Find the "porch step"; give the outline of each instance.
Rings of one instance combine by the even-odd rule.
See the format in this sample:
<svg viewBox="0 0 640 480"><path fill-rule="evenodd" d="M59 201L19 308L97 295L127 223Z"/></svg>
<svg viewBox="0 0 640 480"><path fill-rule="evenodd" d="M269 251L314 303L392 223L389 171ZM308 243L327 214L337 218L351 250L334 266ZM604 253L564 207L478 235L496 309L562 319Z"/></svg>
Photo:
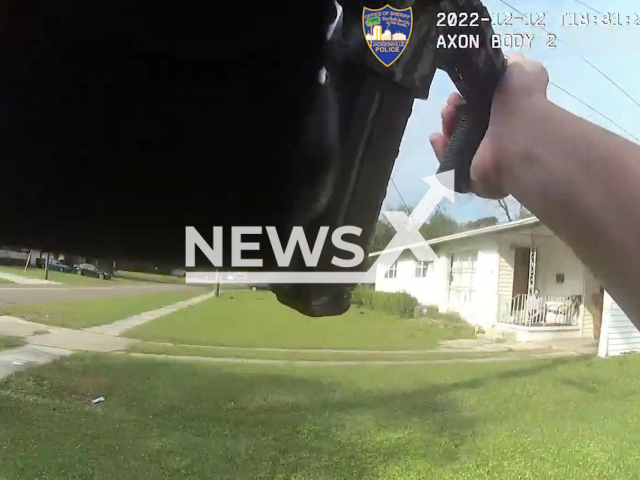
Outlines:
<svg viewBox="0 0 640 480"><path fill-rule="evenodd" d="M481 335L497 343L517 343L517 334L516 332L497 327L484 327L484 333Z"/></svg>

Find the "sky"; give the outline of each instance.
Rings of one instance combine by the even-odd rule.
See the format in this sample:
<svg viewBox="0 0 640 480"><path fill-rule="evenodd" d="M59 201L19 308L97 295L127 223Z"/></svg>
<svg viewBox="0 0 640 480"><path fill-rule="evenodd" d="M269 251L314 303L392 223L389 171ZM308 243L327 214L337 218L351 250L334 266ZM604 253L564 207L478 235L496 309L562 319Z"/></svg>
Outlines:
<svg viewBox="0 0 640 480"><path fill-rule="evenodd" d="M640 138L640 49L640 0L504 0L522 13L545 13L545 29L557 37L555 50L546 46L547 32L540 27L528 27L513 20L511 27L494 26L496 33L526 33L535 35L530 49L504 49L504 54L520 53L542 62L548 70L551 81L605 116L636 137ZM407 205L416 205L427 191L429 186L421 179L435 174L438 164L428 141L429 135L441 129L440 110L455 87L444 72L438 70L432 84L428 100L416 100L402 142L392 177L400 193L389 182L383 210L394 210L402 204L401 195ZM470 195L456 195L454 202L443 200L443 206L448 213L461 222L494 215L504 222L504 217L496 203ZM636 143L640 142L603 117L555 86L549 85L548 98L558 105ZM631 14L632 26L606 26L602 25L562 26L560 20L563 15L586 13L600 17L593 9L603 13ZM499 0L484 0L484 4L492 15L518 14ZM607 76L627 93L628 97L606 78ZM514 210L519 204L510 197L509 203ZM638 25L632 23L637 19Z"/></svg>

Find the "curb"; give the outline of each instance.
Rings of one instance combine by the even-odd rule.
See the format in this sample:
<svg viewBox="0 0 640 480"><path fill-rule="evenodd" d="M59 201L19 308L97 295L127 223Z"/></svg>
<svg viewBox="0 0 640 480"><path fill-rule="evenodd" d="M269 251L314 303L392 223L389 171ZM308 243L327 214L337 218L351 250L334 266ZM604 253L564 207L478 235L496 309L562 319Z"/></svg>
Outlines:
<svg viewBox="0 0 640 480"><path fill-rule="evenodd" d="M265 359L253 359L226 357L175 356L169 355L117 352L118 354L141 358L145 358L161 360L170 360L199 362L250 364L277 365L322 366L341 366L396 365L428 365L451 364L510 362L540 360L576 356L578 355L574 353L562 352L538 355L534 355L527 357L486 357L474 359L450 359L428 360L400 360L342 361L320 360L316 361L308 360L287 360Z"/></svg>

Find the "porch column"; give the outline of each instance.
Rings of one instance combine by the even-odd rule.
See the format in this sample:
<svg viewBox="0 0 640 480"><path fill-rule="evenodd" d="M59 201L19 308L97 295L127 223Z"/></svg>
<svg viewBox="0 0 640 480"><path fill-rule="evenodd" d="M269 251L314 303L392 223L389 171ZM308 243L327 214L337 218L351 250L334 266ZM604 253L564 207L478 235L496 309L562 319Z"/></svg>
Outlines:
<svg viewBox="0 0 640 480"><path fill-rule="evenodd" d="M535 288L536 266L537 254L537 250L533 244L532 245L530 251L529 271L528 282L528 297L531 297L533 295Z"/></svg>
<svg viewBox="0 0 640 480"><path fill-rule="evenodd" d="M603 314L601 330L600 337L598 341L598 357L605 358L609 356L609 327L611 310L612 300L608 292L605 291L603 302Z"/></svg>

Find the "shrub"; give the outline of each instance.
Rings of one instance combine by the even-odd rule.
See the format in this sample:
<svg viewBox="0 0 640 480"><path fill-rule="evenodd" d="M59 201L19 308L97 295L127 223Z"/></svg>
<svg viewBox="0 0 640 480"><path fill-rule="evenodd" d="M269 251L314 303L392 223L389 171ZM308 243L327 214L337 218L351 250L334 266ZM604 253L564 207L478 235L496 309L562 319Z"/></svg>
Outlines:
<svg viewBox="0 0 640 480"><path fill-rule="evenodd" d="M439 307L436 305L427 305L426 308L426 315L429 316L435 316L439 314Z"/></svg>
<svg viewBox="0 0 640 480"><path fill-rule="evenodd" d="M409 318L413 316L414 308L420 304L416 298L405 292L399 292L395 293L375 291L372 287L366 286L357 286L353 291L351 299L352 304L366 308L370 310L379 311L405 318Z"/></svg>

